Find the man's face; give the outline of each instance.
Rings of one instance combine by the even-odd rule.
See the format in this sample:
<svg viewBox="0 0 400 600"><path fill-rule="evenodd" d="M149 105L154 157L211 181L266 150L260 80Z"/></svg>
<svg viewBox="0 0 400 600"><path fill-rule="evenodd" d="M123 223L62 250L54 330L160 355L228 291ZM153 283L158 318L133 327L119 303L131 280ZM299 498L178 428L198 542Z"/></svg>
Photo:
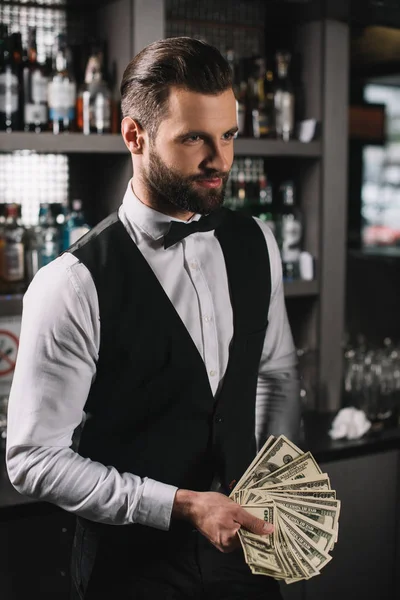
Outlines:
<svg viewBox="0 0 400 600"><path fill-rule="evenodd" d="M233 159L233 141L237 128L235 99L232 90L228 90L218 95L205 95L176 88L171 88L168 103L168 114L161 122L154 139L150 139L143 160L142 179L156 203L161 207L171 206L182 211L206 214L220 207L223 202L226 185Z"/></svg>

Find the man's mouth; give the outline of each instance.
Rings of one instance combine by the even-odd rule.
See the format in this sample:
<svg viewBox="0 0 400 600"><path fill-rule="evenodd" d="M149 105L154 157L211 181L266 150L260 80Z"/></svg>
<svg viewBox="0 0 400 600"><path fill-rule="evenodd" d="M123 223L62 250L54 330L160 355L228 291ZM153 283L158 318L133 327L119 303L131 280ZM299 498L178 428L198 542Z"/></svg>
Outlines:
<svg viewBox="0 0 400 600"><path fill-rule="evenodd" d="M222 183L222 178L218 177L209 177L211 178L201 179L195 180L195 183L200 186L206 188L211 189L220 187Z"/></svg>

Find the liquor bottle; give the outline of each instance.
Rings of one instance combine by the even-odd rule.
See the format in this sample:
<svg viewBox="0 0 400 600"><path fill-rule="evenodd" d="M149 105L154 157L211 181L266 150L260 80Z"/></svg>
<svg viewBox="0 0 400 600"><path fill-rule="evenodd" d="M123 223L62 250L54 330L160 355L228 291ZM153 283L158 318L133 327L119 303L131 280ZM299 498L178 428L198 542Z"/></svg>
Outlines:
<svg viewBox="0 0 400 600"><path fill-rule="evenodd" d="M7 204L5 208L6 212L6 217L4 229L3 263L2 266L2 278L7 284L11 284L13 288L8 291L17 291L24 282L25 269L24 266L24 229L20 223L19 216L19 205L14 204Z"/></svg>
<svg viewBox="0 0 400 600"><path fill-rule="evenodd" d="M258 120L256 117L259 105L258 90L258 84L257 86L258 79L257 66L254 59L249 59L247 70L247 89L246 100L245 121L246 137L259 137L258 126Z"/></svg>
<svg viewBox="0 0 400 600"><path fill-rule="evenodd" d="M276 233L276 228L274 211L273 200L273 189L271 183L267 178L264 172L261 172L259 178L259 194L258 213L256 216L261 220L267 224L275 235Z"/></svg>
<svg viewBox="0 0 400 600"><path fill-rule="evenodd" d="M289 74L289 68L291 57L291 53L284 51L280 51L276 53L276 68L277 79L275 85L274 97L275 113L275 118L276 136L280 139L287 141L293 138L294 130L294 120L295 100L292 83Z"/></svg>
<svg viewBox="0 0 400 600"><path fill-rule="evenodd" d="M76 85L71 66L71 52L67 45L65 35L60 34L56 42L53 60L53 69L52 74L48 88L48 99L50 127L55 134L72 130L74 125L76 98Z"/></svg>
<svg viewBox="0 0 400 600"><path fill-rule="evenodd" d="M92 51L86 66L84 83L79 92L77 102L77 129L85 134L96 133L109 133L111 129L112 103L112 95L111 90L104 78L105 67L104 64L104 54L99 45L93 45Z"/></svg>
<svg viewBox="0 0 400 600"><path fill-rule="evenodd" d="M62 249L66 250L79 239L90 230L90 226L86 223L82 209L82 202L79 198L72 201L72 210L68 215L67 213L63 231Z"/></svg>
<svg viewBox="0 0 400 600"><path fill-rule="evenodd" d="M238 136L243 137L248 135L247 111L248 107L248 84L243 78L239 85L237 101L237 116L238 132Z"/></svg>
<svg viewBox="0 0 400 600"><path fill-rule="evenodd" d="M242 159L238 159L238 167L236 184L235 197L235 210L243 211L248 204L248 199L246 193L246 180L244 160Z"/></svg>
<svg viewBox="0 0 400 600"><path fill-rule="evenodd" d="M18 69L13 59L12 46L12 38L7 36L7 25L0 25L1 52L0 59L0 130L11 132L20 129L20 86Z"/></svg>
<svg viewBox="0 0 400 600"><path fill-rule="evenodd" d="M27 58L24 65L23 70L24 108L24 127L25 131L32 131L39 132L47 129L48 115L47 97L49 80L45 73L44 67L37 63L36 28L29 28Z"/></svg>
<svg viewBox="0 0 400 600"><path fill-rule="evenodd" d="M25 274L26 284L29 285L35 275L40 268L41 264L41 255L42 243L41 228L38 226L31 226L26 229L24 238L25 248Z"/></svg>
<svg viewBox="0 0 400 600"><path fill-rule="evenodd" d="M246 99L247 95L247 85L243 77L243 60L237 61L234 50L229 48L226 53L226 59L230 67L232 76L232 87L236 102L236 113L238 129L238 136L245 136Z"/></svg>
<svg viewBox="0 0 400 600"><path fill-rule="evenodd" d="M6 211L6 204L4 203L0 203L0 280L2 277L2 273L3 261L5 241L5 233Z"/></svg>
<svg viewBox="0 0 400 600"><path fill-rule="evenodd" d="M253 132L254 137L259 138L271 138L275 136L275 118L274 97L273 74L272 70L268 68L265 59L261 58L256 61L258 69L258 76L255 81L254 88L255 101L253 111L252 109Z"/></svg>
<svg viewBox="0 0 400 600"><path fill-rule="evenodd" d="M52 213L51 206L49 203L43 203L40 205L39 216L39 225L40 229L41 245L39 267L40 268L48 264L58 256L61 250L60 232Z"/></svg>
<svg viewBox="0 0 400 600"><path fill-rule="evenodd" d="M19 98L18 102L19 108L18 125L18 129L23 129L23 111L24 101L23 78L23 56L24 54L22 44L22 37L20 32L13 32L10 37L10 47L12 58L14 64L18 79L18 90Z"/></svg>
<svg viewBox="0 0 400 600"><path fill-rule="evenodd" d="M278 241L280 246L283 271L284 280L291 281L298 278L300 274L299 265L301 251L302 233L303 229L302 224L302 217L299 209L296 205L295 196L295 189L293 181L284 181L279 188L280 202L280 207L278 219Z"/></svg>
<svg viewBox="0 0 400 600"><path fill-rule="evenodd" d="M225 206L233 210L236 208L237 200L237 193L238 171L238 164L236 158L232 165L226 189L226 193Z"/></svg>

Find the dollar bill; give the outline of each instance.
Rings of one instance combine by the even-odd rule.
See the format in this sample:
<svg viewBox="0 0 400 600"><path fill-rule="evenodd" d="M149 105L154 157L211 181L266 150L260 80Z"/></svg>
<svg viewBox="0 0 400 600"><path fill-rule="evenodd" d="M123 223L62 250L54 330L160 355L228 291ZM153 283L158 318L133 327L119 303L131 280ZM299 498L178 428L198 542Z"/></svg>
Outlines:
<svg viewBox="0 0 400 600"><path fill-rule="evenodd" d="M266 483L279 484L294 480L316 477L322 473L314 458L309 451L294 460L288 464L258 480L255 484L250 484L248 488L257 487L262 487Z"/></svg>
<svg viewBox="0 0 400 600"><path fill-rule="evenodd" d="M244 482L252 471L255 465L259 462L261 458L267 451L275 442L277 438L271 435L268 438L249 466L245 472L234 487L230 496L242 488L245 487Z"/></svg>
<svg viewBox="0 0 400 600"><path fill-rule="evenodd" d="M277 515L277 520L281 523L281 527L285 527L289 536L295 540L305 555L307 559L313 566L319 570L321 570L332 558L327 552L319 549L310 538L303 533L298 527L283 515Z"/></svg>
<svg viewBox="0 0 400 600"><path fill-rule="evenodd" d="M260 536L252 533L241 528L238 533L240 540L242 544L249 543L247 544L255 545L261 550L266 552L273 551L275 546L274 541L275 536L272 534L265 536Z"/></svg>
<svg viewBox="0 0 400 600"><path fill-rule="evenodd" d="M273 524L275 526L275 513L276 507L274 502L265 503L263 506L258 506L248 505L244 506L245 510L257 518Z"/></svg>
<svg viewBox="0 0 400 600"><path fill-rule="evenodd" d="M336 530L340 509L339 501L335 501L334 505L319 504L294 500L288 497L279 498L274 499L278 509L281 505L286 508L299 513L313 520L324 527L334 530Z"/></svg>
<svg viewBox="0 0 400 600"><path fill-rule="evenodd" d="M331 486L328 474L322 472L311 453L304 452L284 436L270 436L239 481L230 495L231 499L238 503L251 514L259 519L270 522L275 526L271 535L260 536L241 528L238 533L243 550L244 558L252 573L272 577L290 584L318 575L322 569L332 558L329 553L338 539L339 519L341 504Z"/></svg>
<svg viewBox="0 0 400 600"><path fill-rule="evenodd" d="M311 564L295 540L290 538L285 527L281 527L282 536L285 538L288 549L293 555L301 566L305 574L305 579L309 579L314 576L315 576L321 573L316 567ZM287 583L293 583L299 579L297 578L288 578L284 580Z"/></svg>
<svg viewBox="0 0 400 600"><path fill-rule="evenodd" d="M331 549L335 539L335 531L324 527L313 520L290 509L282 508L280 510L280 515L285 517L298 527L308 537L312 540L318 549L329 552Z"/></svg>
<svg viewBox="0 0 400 600"><path fill-rule="evenodd" d="M304 499L310 501L331 500L336 501L336 490L296 490L291 489L287 490L279 489L269 490L269 495L278 497L281 495L285 495L293 497L291 498Z"/></svg>
<svg viewBox="0 0 400 600"><path fill-rule="evenodd" d="M265 483L256 490L260 491L262 489L271 491L282 490L290 490L294 491L305 490L329 490L331 489L329 477L326 473L322 473L320 476L308 478L301 478L301 480L290 481L283 483Z"/></svg>
<svg viewBox="0 0 400 600"><path fill-rule="evenodd" d="M293 462L296 459L300 457L303 453L299 448L282 435L271 445L266 446L265 450L261 452L258 461L252 463L251 468L241 479L234 490L245 487L248 488L257 485L257 482L263 479L270 474L278 470L282 467Z"/></svg>
<svg viewBox="0 0 400 600"><path fill-rule="evenodd" d="M278 562L276 555L276 553L271 552L267 552L261 549L255 545L251 543L243 543L243 549L246 562L249 565L255 565L263 567L266 570L268 570L269 574L273 576L280 576L281 572L281 566Z"/></svg>
<svg viewBox="0 0 400 600"><path fill-rule="evenodd" d="M297 558L290 548L290 544L284 534L283 528L279 526L279 523L277 523L278 529L277 541L277 545L278 551L280 555L284 560L287 567L287 576L283 579L293 579L297 580L306 578L307 572L303 568L301 564L297 559Z"/></svg>

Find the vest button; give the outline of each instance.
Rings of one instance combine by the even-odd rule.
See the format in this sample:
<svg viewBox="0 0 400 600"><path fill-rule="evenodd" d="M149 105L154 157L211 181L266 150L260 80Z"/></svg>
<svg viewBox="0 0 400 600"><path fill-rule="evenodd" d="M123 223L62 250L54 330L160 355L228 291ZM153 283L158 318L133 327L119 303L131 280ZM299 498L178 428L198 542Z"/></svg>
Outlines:
<svg viewBox="0 0 400 600"><path fill-rule="evenodd" d="M222 416L220 415L216 415L215 418L215 422L218 423L222 423L224 420Z"/></svg>

